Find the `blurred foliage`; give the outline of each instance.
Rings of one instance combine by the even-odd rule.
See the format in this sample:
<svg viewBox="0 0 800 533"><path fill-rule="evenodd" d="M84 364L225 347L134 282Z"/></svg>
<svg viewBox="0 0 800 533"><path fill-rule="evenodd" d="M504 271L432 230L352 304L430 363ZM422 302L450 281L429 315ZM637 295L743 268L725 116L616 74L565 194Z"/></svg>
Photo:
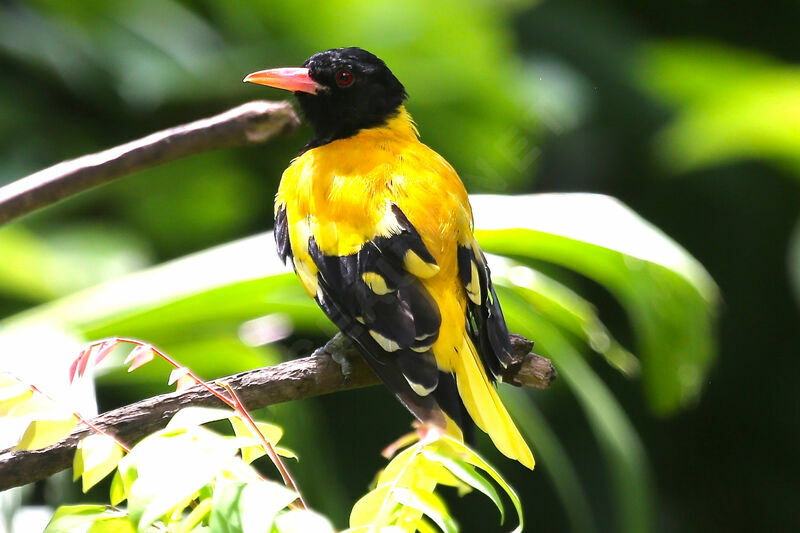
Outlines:
<svg viewBox="0 0 800 533"><path fill-rule="evenodd" d="M669 105L678 109L677 115L656 139L660 160L674 171L686 171L714 164L727 163L743 158L764 158L785 166L800 178L800 77L800 65L789 65L760 54L709 42L657 42L644 49L637 73L643 86L654 95Z"/></svg>
<svg viewBox="0 0 800 533"><path fill-rule="evenodd" d="M800 444L800 431L784 411L795 403L800 289L800 209L796 179L798 173L796 23L800 10L795 4L730 8L708 3L447 0L395 2L216 2L212 0L139 0L103 1L6 0L0 11L0 185L61 160L89 153L256 98L287 98L285 93L239 83L243 75L257 69L298 64L318 49L360 45L382 56L406 85L423 140L453 163L472 192L593 191L619 197L557 195L476 199L479 238L490 258L511 329L528 334L555 362L562 376L548 392L503 391L538 459L535 473L517 472L486 446L520 495L530 529L585 531L746 531L800 527L794 508L798 462L788 459ZM62 399L69 361L87 339L126 334L153 342L209 378L310 352L334 330L276 259L270 235L241 239L271 227L272 200L281 171L309 134L305 131L267 146L196 155L81 195L0 230L0 367L41 380ZM376 451L407 428L408 415L384 391L371 389L272 407L267 414L286 428L302 460L296 473L308 498L340 527L347 523L346 510L367 491L367 479L383 464ZM128 376L116 365L96 377L101 410L163 391L156 363ZM65 477L54 477L26 500L51 505L87 501ZM497 527L493 507L451 501L454 517L480 531ZM706 266L724 293L718 365L713 369L717 288L692 255ZM32 506L17 512L15 531L42 530L23 520L42 518ZM21 490L0 494L3 516L20 507ZM74 395L91 407L94 397L86 389Z"/></svg>
<svg viewBox="0 0 800 533"><path fill-rule="evenodd" d="M286 508L299 497L296 493L275 482L265 480L250 463L261 455L248 452L260 442L250 432L242 433L238 428L246 427L238 414L228 410L189 407L175 414L164 429L144 438L126 453L107 435L93 434L80 441L74 460L75 480L82 476L84 491L113 472L109 493L110 505L79 505L59 507L44 531L48 533L72 533L77 531L106 532L193 531L296 533L302 531L332 533L333 529L328 520L313 511ZM235 431L235 436L220 435L203 424L228 418ZM275 445L283 434L279 427L257 422L266 440Z"/></svg>
<svg viewBox="0 0 800 533"><path fill-rule="evenodd" d="M711 329L717 289L703 268L665 236L612 199L597 195L547 195L537 196L473 196L478 235L486 250L511 253L518 257L543 259L581 271L617 292L632 317L649 317L650 326L637 330L648 357L644 368L662 369L657 378L644 381L657 409L673 410L697 393L697 384L685 375L702 377L707 370L712 346ZM229 339L243 321L270 314L288 317L295 328L309 335L323 329L329 336L334 330L278 258L272 234L266 234L226 245L130 275L35 308L0 323L0 351L19 354L60 350L58 345L42 346L25 337L22 344L14 331L56 326L86 340L116 335L146 339L201 374L216 375L258 365L239 354L233 342L222 359L225 343L213 339ZM649 472L640 442L621 407L571 343L578 342L605 355L610 364L630 374L636 372L636 359L612 339L589 303L545 275L510 259L491 262L510 327L537 340L580 401L607 459L619 498L620 531L640 531L652 525ZM663 360L674 345L684 346L677 369ZM673 300L680 309L697 309L696 313L664 313L666 304ZM568 216L580 210L595 213L603 223ZM636 287L638 299L629 296L622 287ZM136 373L148 380L158 375L156 367L152 374ZM518 419L526 419L525 407L519 407ZM329 487L328 479L318 479L318 486ZM313 453L319 459L327 455L319 449ZM562 474L556 469L551 475L559 479ZM274 340L275 333L261 332ZM314 446L314 440L298 446ZM665 315L678 323L665 322ZM536 435L528 435L535 446ZM668 340L661 332L671 331Z"/></svg>

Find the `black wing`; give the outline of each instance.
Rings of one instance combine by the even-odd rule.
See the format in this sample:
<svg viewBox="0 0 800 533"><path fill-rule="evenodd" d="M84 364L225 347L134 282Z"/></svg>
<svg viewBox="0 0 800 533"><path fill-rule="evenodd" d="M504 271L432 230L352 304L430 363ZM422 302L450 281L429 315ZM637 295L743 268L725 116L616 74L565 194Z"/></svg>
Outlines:
<svg viewBox="0 0 800 533"><path fill-rule="evenodd" d="M452 381L452 391L458 398L452 377L439 371L430 348L438 338L441 316L437 305L418 277L409 272L408 261L411 256L418 265L420 260L434 273L438 268L435 260L425 246L416 230L397 206L392 204L389 216L393 216L396 231L389 235L377 236L362 246L358 252L346 256L326 255L312 236L309 240L308 251L318 270L316 301L325 313L356 346L375 372L404 405L420 420L445 425L440 409L450 410L449 406L441 405L440 397Z"/></svg>
<svg viewBox="0 0 800 533"><path fill-rule="evenodd" d="M508 329L495 291L492 284L490 271L483 252L474 240L470 244L458 246L458 263L460 276L467 295L467 330L480 355L488 374L495 380L502 374L502 370L511 362L511 347Z"/></svg>

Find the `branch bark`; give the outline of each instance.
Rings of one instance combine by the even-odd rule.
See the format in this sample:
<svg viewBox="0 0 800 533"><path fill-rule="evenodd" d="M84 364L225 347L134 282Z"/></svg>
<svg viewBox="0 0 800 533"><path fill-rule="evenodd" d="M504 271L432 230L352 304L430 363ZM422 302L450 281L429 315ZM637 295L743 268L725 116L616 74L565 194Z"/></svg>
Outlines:
<svg viewBox="0 0 800 533"><path fill-rule="evenodd" d="M278 365L240 373L223 379L229 383L248 409L252 410L280 403L379 384L379 380L351 345L342 344L340 334L310 356L285 362ZM205 389L196 386L183 392L160 395L96 416L91 423L115 435L125 443L132 445L147 435L162 428L176 412L188 405L222 407L221 402ZM79 427L59 443L40 450L30 451L13 451L9 449L0 452L0 491L40 480L71 466L75 449L80 440L92 432L87 427ZM532 342L519 335L511 335L515 361L505 371L502 381L519 386L527 386L542 389L547 388L557 376L550 359L531 353ZM349 363L349 374L346 378L335 358L344 357Z"/></svg>
<svg viewBox="0 0 800 533"><path fill-rule="evenodd" d="M295 130L301 122L289 102L252 101L218 115L168 129L104 151L60 163L20 179L0 188L0 225L71 196L129 174L193 154L228 147L253 143L261 143Z"/></svg>

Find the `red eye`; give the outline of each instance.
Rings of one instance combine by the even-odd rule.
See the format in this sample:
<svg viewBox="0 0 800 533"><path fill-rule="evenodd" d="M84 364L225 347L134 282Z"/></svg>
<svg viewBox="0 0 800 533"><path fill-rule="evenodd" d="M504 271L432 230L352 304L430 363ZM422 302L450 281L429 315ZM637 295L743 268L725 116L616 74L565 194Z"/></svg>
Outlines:
<svg viewBox="0 0 800 533"><path fill-rule="evenodd" d="M340 70L336 75L336 81L339 87L346 87L350 85L354 82L354 77L352 73L348 70Z"/></svg>

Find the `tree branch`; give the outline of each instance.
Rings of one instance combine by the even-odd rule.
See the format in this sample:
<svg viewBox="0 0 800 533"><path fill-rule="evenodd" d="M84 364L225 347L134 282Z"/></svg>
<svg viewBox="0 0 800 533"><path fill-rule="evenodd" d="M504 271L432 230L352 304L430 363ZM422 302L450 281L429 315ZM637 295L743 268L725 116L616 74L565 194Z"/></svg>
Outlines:
<svg viewBox="0 0 800 533"><path fill-rule="evenodd" d="M378 384L379 380L351 345L343 345L340 333L330 342L307 357L289 361L273 366L245 372L224 378L236 392L248 409L252 410L280 403ZM197 386L182 392L159 395L97 416L91 422L103 430L110 432L129 445L164 427L171 417L182 408L190 405L220 407L222 403L205 389ZM47 448L33 451L19 451L5 450L0 453L0 491L40 480L71 466L75 448L80 440L92 432L87 427L81 427L60 442ZM515 361L505 371L502 381L519 386L528 386L541 389L547 388L557 376L550 360L530 352L534 343L518 335L511 335ZM350 364L349 376L345 377L340 366L331 356L346 358Z"/></svg>
<svg viewBox="0 0 800 533"><path fill-rule="evenodd" d="M0 225L76 194L126 175L193 154L238 145L263 142L292 131L301 123L289 102L252 101L215 116L171 128L113 148L60 163L20 179L0 188Z"/></svg>

